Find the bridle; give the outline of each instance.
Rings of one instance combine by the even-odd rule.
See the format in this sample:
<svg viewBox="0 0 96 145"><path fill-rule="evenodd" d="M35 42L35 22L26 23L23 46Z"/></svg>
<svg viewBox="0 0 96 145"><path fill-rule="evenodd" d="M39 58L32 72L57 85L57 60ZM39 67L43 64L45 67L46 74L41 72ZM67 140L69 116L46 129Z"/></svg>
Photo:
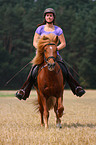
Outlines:
<svg viewBox="0 0 96 145"><path fill-rule="evenodd" d="M49 56L47 59L45 56L45 52L44 55L44 59L49 69L52 69L50 70L54 69L55 65L55 63L57 56L56 58L53 56ZM47 61L52 58L54 60L54 64L53 62L52 64ZM57 46L53 43L49 43L44 46L44 47L48 45L53 45ZM57 49L56 50L57 52Z"/></svg>
<svg viewBox="0 0 96 145"><path fill-rule="evenodd" d="M47 64L48 62L48 60L52 58L54 61L55 63L56 59L56 58L52 56L49 56L46 60L45 53L44 55L44 59ZM44 46L44 47L48 45L53 45L57 46L53 43L49 43ZM57 52L57 49L56 50Z"/></svg>

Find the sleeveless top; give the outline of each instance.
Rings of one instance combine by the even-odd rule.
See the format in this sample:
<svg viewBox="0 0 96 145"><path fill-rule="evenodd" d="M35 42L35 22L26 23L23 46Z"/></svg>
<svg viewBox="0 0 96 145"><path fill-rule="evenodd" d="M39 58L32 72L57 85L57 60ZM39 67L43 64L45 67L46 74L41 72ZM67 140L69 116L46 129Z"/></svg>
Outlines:
<svg viewBox="0 0 96 145"><path fill-rule="evenodd" d="M35 32L40 35L41 35L41 36L45 34L46 35L52 33L59 36L63 33L63 30L59 27L55 25L54 26L55 30L53 31L45 31L44 29L45 25L42 25L38 27ZM57 53L59 55L60 55L58 50Z"/></svg>

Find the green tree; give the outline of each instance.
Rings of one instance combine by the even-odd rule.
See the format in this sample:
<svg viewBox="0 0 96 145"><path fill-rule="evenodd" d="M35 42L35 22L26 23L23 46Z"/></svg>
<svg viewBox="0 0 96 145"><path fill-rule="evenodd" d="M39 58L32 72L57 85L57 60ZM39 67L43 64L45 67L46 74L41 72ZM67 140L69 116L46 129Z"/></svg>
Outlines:
<svg viewBox="0 0 96 145"><path fill-rule="evenodd" d="M37 27L37 24L42 23L43 19L43 12L46 8L51 7L55 9L57 15L56 16L56 24L62 28L64 32L65 37L67 44L66 48L65 48L59 52L62 56L64 60L65 60L78 72L79 76L78 80L79 80L82 85L87 87L88 88L96 88L96 81L95 77L96 71L96 66L95 68L96 61L95 57L96 51L95 46L96 48L96 13L96 1L88 0L73 0L75 1L69 0L52 0L54 1L48 0L5 0L0 0L0 86L9 79L32 59L35 55L35 51L36 51L32 44L34 33ZM26 69L21 72L20 73L6 88L10 89L20 87L23 83L26 78L31 66L30 64ZM75 75L74 72L73 75ZM18 82L19 79L19 84Z"/></svg>

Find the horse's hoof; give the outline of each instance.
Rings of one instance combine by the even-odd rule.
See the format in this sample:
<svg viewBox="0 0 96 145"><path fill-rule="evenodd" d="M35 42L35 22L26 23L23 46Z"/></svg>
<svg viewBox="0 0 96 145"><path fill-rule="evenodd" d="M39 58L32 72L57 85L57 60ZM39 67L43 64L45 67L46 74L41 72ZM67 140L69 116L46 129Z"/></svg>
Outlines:
<svg viewBox="0 0 96 145"><path fill-rule="evenodd" d="M48 126L45 126L45 129L48 129Z"/></svg>
<svg viewBox="0 0 96 145"><path fill-rule="evenodd" d="M59 122L58 124L57 122L56 127L61 129L62 127L62 126Z"/></svg>
<svg viewBox="0 0 96 145"><path fill-rule="evenodd" d="M58 127L61 129L62 127L63 126Z"/></svg>

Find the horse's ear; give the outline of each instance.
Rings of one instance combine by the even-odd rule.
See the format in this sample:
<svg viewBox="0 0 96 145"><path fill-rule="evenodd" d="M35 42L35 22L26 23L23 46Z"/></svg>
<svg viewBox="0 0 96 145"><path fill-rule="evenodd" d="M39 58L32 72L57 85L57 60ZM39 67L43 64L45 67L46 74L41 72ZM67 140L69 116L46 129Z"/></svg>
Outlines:
<svg viewBox="0 0 96 145"><path fill-rule="evenodd" d="M58 44L59 38L58 40L58 36L56 36L55 39L55 43Z"/></svg>

